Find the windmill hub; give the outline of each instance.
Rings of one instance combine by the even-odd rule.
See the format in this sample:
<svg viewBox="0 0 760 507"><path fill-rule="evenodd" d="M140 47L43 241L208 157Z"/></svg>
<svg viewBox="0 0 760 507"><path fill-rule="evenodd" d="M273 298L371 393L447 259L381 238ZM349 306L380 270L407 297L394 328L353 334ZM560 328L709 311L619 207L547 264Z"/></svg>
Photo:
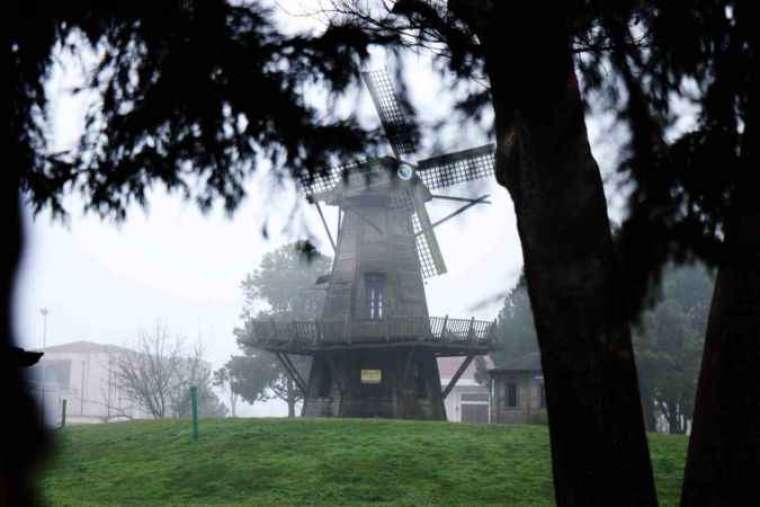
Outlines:
<svg viewBox="0 0 760 507"><path fill-rule="evenodd" d="M399 168L397 169L397 173L398 177L402 180L407 181L411 180L414 175L414 166L410 163L403 161L399 161Z"/></svg>
<svg viewBox="0 0 760 507"><path fill-rule="evenodd" d="M414 136L387 74L374 72L364 76L395 156L380 158L336 168L316 175L304 174L300 181L309 200L315 204L336 254L327 282L321 320L284 322L253 320L249 344L275 353L293 380L304 391L304 416L376 417L445 419L443 400L454 384L441 388L436 358L440 356L466 356L459 373L454 376L453 383L476 356L494 349L492 322L429 316L423 280L447 272L433 227L475 205L485 202L485 196L475 199L431 195L430 189L442 188L493 175L494 151L493 144L421 160L416 166L399 157L417 151ZM431 223L425 205L435 197L469 203L437 223ZM339 207L337 237L333 239L319 203ZM289 360L289 354L305 354L313 358L307 382Z"/></svg>

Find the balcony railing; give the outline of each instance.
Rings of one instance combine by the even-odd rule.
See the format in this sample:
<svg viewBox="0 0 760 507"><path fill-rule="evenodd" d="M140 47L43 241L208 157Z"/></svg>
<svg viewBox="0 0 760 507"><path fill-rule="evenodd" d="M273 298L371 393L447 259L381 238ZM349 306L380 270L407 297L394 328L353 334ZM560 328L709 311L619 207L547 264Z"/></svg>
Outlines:
<svg viewBox="0 0 760 507"><path fill-rule="evenodd" d="M487 347L494 343L495 322L470 319L456 319L445 317L398 317L373 320L351 320L279 321L263 319L256 319L250 322L248 343L265 348L295 348L314 349L331 346L393 343L422 343L432 345L461 345Z"/></svg>

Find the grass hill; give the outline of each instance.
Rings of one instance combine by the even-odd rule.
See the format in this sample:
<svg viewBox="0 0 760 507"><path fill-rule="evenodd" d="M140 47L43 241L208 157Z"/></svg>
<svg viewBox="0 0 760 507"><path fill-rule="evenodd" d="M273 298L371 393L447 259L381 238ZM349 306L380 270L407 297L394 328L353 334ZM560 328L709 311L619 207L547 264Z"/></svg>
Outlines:
<svg viewBox="0 0 760 507"><path fill-rule="evenodd" d="M226 506L414 506L553 505L547 428L540 426L473 425L436 422L300 418L292 420L276 419L209 419L200 421L200 440L192 442L189 420L144 421L73 427L58 431L58 446L42 478L43 491L53 507L78 506ZM676 505L686 447L686 438L652 434L650 442L661 505Z"/></svg>

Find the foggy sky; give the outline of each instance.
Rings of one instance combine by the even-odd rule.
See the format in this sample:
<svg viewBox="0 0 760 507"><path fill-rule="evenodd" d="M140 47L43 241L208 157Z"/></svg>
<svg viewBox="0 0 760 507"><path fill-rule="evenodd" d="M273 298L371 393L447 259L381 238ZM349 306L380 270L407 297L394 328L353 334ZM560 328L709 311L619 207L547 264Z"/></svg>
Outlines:
<svg viewBox="0 0 760 507"><path fill-rule="evenodd" d="M239 353L232 331L238 325L244 299L238 283L257 266L265 252L314 233L321 251L332 256L331 248L314 209L304 203L297 215L302 218L284 229L291 210L299 198L290 188L272 192L268 184L271 178L266 172L259 172L250 180L249 197L231 219L216 209L204 217L193 205L156 188L152 193L148 212L132 208L125 223L117 225L81 213L81 202L75 195L66 200L71 216L68 224L52 223L47 212L33 219L28 212L25 220L26 246L17 280L15 316L16 336L23 347L40 348L42 339L42 307L48 308L47 346L79 340L126 345L142 330L149 330L160 320L171 332L202 343L214 368L222 365L230 355ZM465 318L494 319L503 302L497 297L514 284L523 264L512 205L505 189L493 182L481 182L478 188L454 187L444 193L460 196L491 193L491 206L478 206L435 229L449 273L427 281L426 290L430 314ZM81 71L73 65L67 70L55 69L48 88L52 101L50 130L55 150L71 146L81 129L84 101L70 97L69 88L83 79ZM412 102L424 124L447 116L450 102L438 75L431 70L428 59L411 56L408 77ZM604 142L608 133L603 118L588 122L594 153L604 170L612 166L611 151ZM478 132L440 131L450 151L478 146L492 140ZM360 121L369 128L379 125L365 89L359 95ZM457 203L439 201L427 206L432 221L456 209ZM354 108L355 96L342 101L339 109L344 115ZM335 233L336 210L327 208L327 219ZM266 240L259 234L265 221L271 236ZM431 139L426 137L424 151L430 151ZM258 410L263 415L280 408ZM381 55L372 62L383 65Z"/></svg>

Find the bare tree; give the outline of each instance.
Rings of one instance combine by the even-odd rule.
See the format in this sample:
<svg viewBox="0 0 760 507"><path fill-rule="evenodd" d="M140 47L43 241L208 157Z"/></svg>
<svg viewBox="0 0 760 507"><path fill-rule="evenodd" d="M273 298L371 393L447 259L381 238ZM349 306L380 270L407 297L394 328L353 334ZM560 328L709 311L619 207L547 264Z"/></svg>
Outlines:
<svg viewBox="0 0 760 507"><path fill-rule="evenodd" d="M197 387L199 410L202 416L224 416L227 409L219 400L212 388L212 371L209 364L203 358L203 349L199 342L189 353L182 337L171 338L166 328L157 324L152 334L141 333L132 349L117 354L115 362L114 375L116 385L127 398L156 418L189 416L191 408L190 386Z"/></svg>
<svg viewBox="0 0 760 507"><path fill-rule="evenodd" d="M130 398L125 398L124 393L117 380L117 366L118 353L108 353L107 376L106 383L101 385L101 401L97 402L104 406L106 412L99 418L104 422L109 422L116 419L134 419L135 408L134 403Z"/></svg>
<svg viewBox="0 0 760 507"><path fill-rule="evenodd" d="M212 370L208 362L204 360L204 350L199 341L189 354L183 354L180 358L176 371L175 386L170 392L171 406L171 415L175 417L185 417L190 416L191 408L190 387L194 385L197 389L197 399L199 412L202 417L216 416L220 417L226 415L227 409L214 392L212 384Z"/></svg>
<svg viewBox="0 0 760 507"><path fill-rule="evenodd" d="M116 383L126 396L135 402L155 418L163 418L169 414L177 384L182 357L183 343L181 338L171 339L166 328L157 324L152 334L141 332L133 349L124 351L116 355L114 373Z"/></svg>

